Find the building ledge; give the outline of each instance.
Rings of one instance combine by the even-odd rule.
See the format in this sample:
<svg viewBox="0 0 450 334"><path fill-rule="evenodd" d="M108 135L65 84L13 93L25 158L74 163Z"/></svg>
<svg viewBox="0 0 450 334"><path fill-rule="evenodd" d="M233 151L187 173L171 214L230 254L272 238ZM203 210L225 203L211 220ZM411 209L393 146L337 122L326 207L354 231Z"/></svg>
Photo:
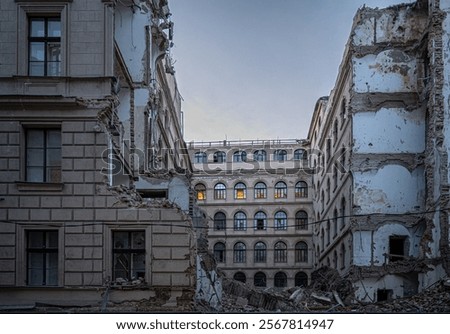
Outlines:
<svg viewBox="0 0 450 334"><path fill-rule="evenodd" d="M32 182L25 182L17 181L15 182L18 191L52 191L56 192L58 191L62 191L64 187L64 183L54 183Z"/></svg>

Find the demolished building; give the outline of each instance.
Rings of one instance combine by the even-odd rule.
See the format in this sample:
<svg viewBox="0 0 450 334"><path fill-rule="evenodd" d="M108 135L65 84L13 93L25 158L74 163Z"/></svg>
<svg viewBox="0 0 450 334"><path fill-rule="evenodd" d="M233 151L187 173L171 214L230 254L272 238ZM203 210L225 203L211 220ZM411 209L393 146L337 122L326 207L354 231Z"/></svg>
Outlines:
<svg viewBox="0 0 450 334"><path fill-rule="evenodd" d="M0 304L5 305L29 305L37 302L49 305L72 306L101 305L104 310L113 302L144 300L155 310L191 310L196 299L205 300L211 307L217 307L220 300L220 284L213 265L201 265L209 259L204 235L195 233L194 225L206 224L202 213L195 208L190 187L191 164L183 138L181 101L169 52L172 41L173 26L167 0L132 1L126 0L81 1L77 0L47 1L6 0L0 3L2 19L0 83Z"/></svg>
<svg viewBox="0 0 450 334"><path fill-rule="evenodd" d="M450 34L449 25L450 1L420 1L410 4L403 4L383 9L360 8L357 12L334 88L329 97L320 98L316 105L309 133L312 148L320 152L313 161L317 170L314 176L316 224L315 228L316 262L318 266L330 266L351 279L356 289L356 299L363 301L378 301L412 295L425 289L449 273L448 187L449 181L448 156L449 142L448 95L448 55L445 50Z"/></svg>

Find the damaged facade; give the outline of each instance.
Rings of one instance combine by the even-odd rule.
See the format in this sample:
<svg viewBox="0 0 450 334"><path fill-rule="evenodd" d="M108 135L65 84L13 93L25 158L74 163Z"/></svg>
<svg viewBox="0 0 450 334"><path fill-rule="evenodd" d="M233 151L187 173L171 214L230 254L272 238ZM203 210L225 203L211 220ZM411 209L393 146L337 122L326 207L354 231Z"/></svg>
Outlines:
<svg viewBox="0 0 450 334"><path fill-rule="evenodd" d="M419 1L413 4L405 4L383 9L361 8L356 15L335 86L329 97L322 98L317 102L309 134L312 148L322 152L312 161L317 170L314 176L314 209L316 213L315 238L317 265L334 267L354 282L356 298L362 301L377 301L412 295L425 289L448 274L449 231L448 226L448 186L449 180L448 157L449 126L448 111L449 82L444 73L448 73L448 54L445 49L449 39L450 1Z"/></svg>
<svg viewBox="0 0 450 334"><path fill-rule="evenodd" d="M0 198L0 304L13 305L40 303L65 306L101 305L104 310L113 302L143 300L154 309L191 310L195 298L205 299L215 308L220 298L220 284L214 280L214 267L200 268L207 246L198 249L197 236L193 228L193 215L197 217L196 224L203 224L201 212L194 208L190 183L191 165L182 136L181 98L179 94L169 53L173 26L166 0L141 1L38 1L6 0L0 3L2 14L0 84Z"/></svg>
<svg viewBox="0 0 450 334"><path fill-rule="evenodd" d="M305 140L251 140L247 141L190 142L188 146L194 170L193 185L198 205L207 213L209 221L209 246L221 271L227 278L236 280L257 288L280 288L309 285L314 262L312 239L313 228L310 222L314 215L313 210L311 187L311 170L309 166L308 146Z"/></svg>

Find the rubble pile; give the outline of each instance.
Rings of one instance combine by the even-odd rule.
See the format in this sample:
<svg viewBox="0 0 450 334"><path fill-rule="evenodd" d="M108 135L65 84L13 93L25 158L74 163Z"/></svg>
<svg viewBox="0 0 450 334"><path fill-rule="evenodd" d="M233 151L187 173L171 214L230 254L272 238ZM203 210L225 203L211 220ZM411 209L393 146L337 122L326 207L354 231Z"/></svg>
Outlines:
<svg viewBox="0 0 450 334"><path fill-rule="evenodd" d="M374 303L360 303L354 297L354 291L350 281L339 276L337 271L327 267L323 267L314 272L311 278L312 283L307 287L300 287L280 289L270 288L252 288L245 284L223 277L223 289L222 308L219 312L228 313L270 313L274 312L293 313L450 313L450 279L440 281L428 289L414 296Z"/></svg>

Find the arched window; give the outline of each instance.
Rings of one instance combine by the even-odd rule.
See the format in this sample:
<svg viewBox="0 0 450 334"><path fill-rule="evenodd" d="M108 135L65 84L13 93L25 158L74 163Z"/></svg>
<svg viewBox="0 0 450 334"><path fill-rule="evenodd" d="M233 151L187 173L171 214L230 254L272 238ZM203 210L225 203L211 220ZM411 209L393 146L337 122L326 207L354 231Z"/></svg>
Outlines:
<svg viewBox="0 0 450 334"><path fill-rule="evenodd" d="M266 151L264 150L258 150L254 152L253 155L255 161L266 161Z"/></svg>
<svg viewBox="0 0 450 334"><path fill-rule="evenodd" d="M283 272L279 272L275 274L274 279L274 287L277 287L282 288L287 286L287 275Z"/></svg>
<svg viewBox="0 0 450 334"><path fill-rule="evenodd" d="M325 247L325 233L323 228L322 227L320 234L320 239L321 251L323 251Z"/></svg>
<svg viewBox="0 0 450 334"><path fill-rule="evenodd" d="M241 182L240 182L236 184L234 188L234 198L237 199L246 199L246 189L247 189L245 184Z"/></svg>
<svg viewBox="0 0 450 334"><path fill-rule="evenodd" d="M214 216L214 229L217 230L226 230L226 215L222 212L217 212Z"/></svg>
<svg viewBox="0 0 450 334"><path fill-rule="evenodd" d="M254 247L254 262L266 262L267 256L267 249L265 243L261 242L257 242Z"/></svg>
<svg viewBox="0 0 450 334"><path fill-rule="evenodd" d="M257 272L254 276L254 286L257 287L266 287L267 283L266 275L262 272Z"/></svg>
<svg viewBox="0 0 450 334"><path fill-rule="evenodd" d="M298 149L294 151L294 160L299 160L306 161L307 159L307 151L303 149Z"/></svg>
<svg viewBox="0 0 450 334"><path fill-rule="evenodd" d="M275 195L274 193L275 198L287 198L287 186L285 182L280 181L275 184Z"/></svg>
<svg viewBox="0 0 450 334"><path fill-rule="evenodd" d="M295 228L298 230L307 230L308 228L308 215L305 211L301 210L297 212L295 216Z"/></svg>
<svg viewBox="0 0 450 334"><path fill-rule="evenodd" d="M305 242L301 241L295 245L295 262L308 262L308 246Z"/></svg>
<svg viewBox="0 0 450 334"><path fill-rule="evenodd" d="M194 163L206 163L207 161L207 156L205 152L196 152L194 156Z"/></svg>
<svg viewBox="0 0 450 334"><path fill-rule="evenodd" d="M214 188L214 199L226 199L226 186L222 183L217 183Z"/></svg>
<svg viewBox="0 0 450 334"><path fill-rule="evenodd" d="M200 184L195 185L194 190L196 195L196 199L199 201L203 201L206 200L206 187L204 184L198 183Z"/></svg>
<svg viewBox="0 0 450 334"><path fill-rule="evenodd" d="M328 219L326 223L326 245L328 246L330 243L331 238L330 237L331 233L330 232L330 220Z"/></svg>
<svg viewBox="0 0 450 334"><path fill-rule="evenodd" d="M283 211L278 211L275 215L275 229L278 230L286 230L287 228L287 216L285 212Z"/></svg>
<svg viewBox="0 0 450 334"><path fill-rule="evenodd" d="M247 153L244 151L237 151L233 153L233 162L245 162L247 159Z"/></svg>
<svg viewBox="0 0 450 334"><path fill-rule="evenodd" d="M244 283L246 283L246 277L245 273L241 272L236 272L233 277L234 280Z"/></svg>
<svg viewBox="0 0 450 334"><path fill-rule="evenodd" d="M338 144L337 143L338 137L338 121L339 120L335 119L333 127L333 135L334 145Z"/></svg>
<svg viewBox="0 0 450 334"><path fill-rule="evenodd" d="M245 244L241 242L237 242L234 246L234 262L237 263L245 263L246 261L246 248Z"/></svg>
<svg viewBox="0 0 450 334"><path fill-rule="evenodd" d="M302 272L298 272L295 276L295 286L302 287L306 287L308 284L308 277L306 273Z"/></svg>
<svg viewBox="0 0 450 334"><path fill-rule="evenodd" d="M213 162L216 163L222 163L226 162L226 156L225 152L222 151L218 151L214 153L213 158Z"/></svg>
<svg viewBox="0 0 450 334"><path fill-rule="evenodd" d="M333 255L332 262L334 270L335 269L337 269L338 265L338 261L337 252L338 251L334 250Z"/></svg>
<svg viewBox="0 0 450 334"><path fill-rule="evenodd" d="M225 263L226 261L226 248L224 243L220 242L219 242L214 245L214 256L217 262L221 263Z"/></svg>
<svg viewBox="0 0 450 334"><path fill-rule="evenodd" d="M295 197L298 198L307 198L308 196L308 185L307 183L303 181L300 181L296 183L295 188Z"/></svg>
<svg viewBox="0 0 450 334"><path fill-rule="evenodd" d="M280 241L275 244L274 251L274 262L281 263L287 262L287 247L285 243Z"/></svg>
<svg viewBox="0 0 450 334"><path fill-rule="evenodd" d="M257 230L266 230L267 228L267 217L265 213L261 211L260 211L256 213L254 217L254 229Z"/></svg>
<svg viewBox="0 0 450 334"><path fill-rule="evenodd" d="M247 226L247 217L245 213L241 211L238 211L234 216L234 230L246 230Z"/></svg>
<svg viewBox="0 0 450 334"><path fill-rule="evenodd" d="M267 189L266 184L262 182L259 182L255 184L254 191L254 198L257 199L263 199L267 198Z"/></svg>
<svg viewBox="0 0 450 334"><path fill-rule="evenodd" d="M273 159L276 161L280 161L280 162L288 160L287 159L287 151L285 150L275 150L273 154Z"/></svg>

